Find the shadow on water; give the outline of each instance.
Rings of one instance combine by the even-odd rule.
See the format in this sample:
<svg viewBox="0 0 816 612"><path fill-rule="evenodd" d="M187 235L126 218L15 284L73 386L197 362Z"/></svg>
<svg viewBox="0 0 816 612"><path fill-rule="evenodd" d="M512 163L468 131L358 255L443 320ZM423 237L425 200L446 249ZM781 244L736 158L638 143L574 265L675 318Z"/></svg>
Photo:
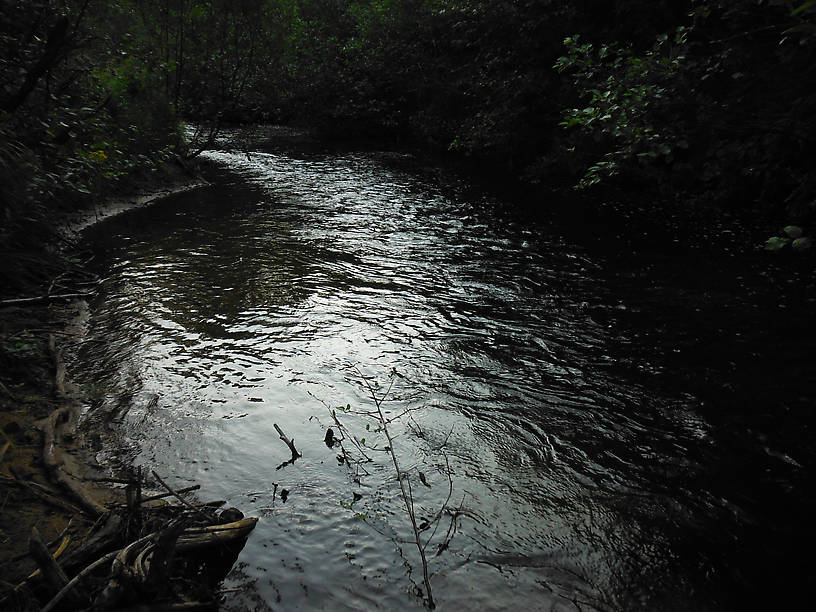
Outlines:
<svg viewBox="0 0 816 612"><path fill-rule="evenodd" d="M222 168L212 185L100 223L89 236L106 281L92 313L82 361L97 388L85 418L90 425L105 423L116 441L99 452L111 465L146 464L183 481L199 481L207 491L262 517L229 584L243 589L227 598L226 607L280 606L289 609L390 609L422 606L415 587L420 582L394 477L383 456L358 480L323 441L332 405L370 406L355 365L385 385L389 371L397 369L389 409L413 409L411 422L395 426L400 461L429 479L415 495L421 516L430 517L446 501L448 456L457 504L456 534L449 548L431 559L432 581L440 607L485 609L710 610L749 608L758 602L788 603L801 592L812 565L792 563L811 529L813 445L809 431L814 392L813 300L795 283L733 259L705 262L654 253L613 254L552 221L532 222L455 178L443 180L404 154L302 148L294 136L282 145L224 148L205 154ZM275 422L296 440L304 456L291 466L275 471L289 451L273 430ZM376 443L363 418L348 415L349 428ZM290 492L286 503L274 495L280 486Z"/></svg>

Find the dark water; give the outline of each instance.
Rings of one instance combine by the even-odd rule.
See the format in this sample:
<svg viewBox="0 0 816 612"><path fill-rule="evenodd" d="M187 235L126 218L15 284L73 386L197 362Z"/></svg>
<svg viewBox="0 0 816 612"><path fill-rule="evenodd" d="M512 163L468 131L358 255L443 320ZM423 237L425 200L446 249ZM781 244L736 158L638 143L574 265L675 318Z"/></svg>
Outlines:
<svg viewBox="0 0 816 612"><path fill-rule="evenodd" d="M408 471L419 519L433 519L453 491L428 551L433 591L441 610L720 610L789 603L805 588L813 562L793 560L812 545L811 414L814 409L814 303L800 274L727 258L628 252L629 245L595 245L594 233L511 213L500 203L406 155L265 146L248 153L221 148L205 155L223 168L216 183L104 222L89 232L105 276L103 295L93 308L82 362L94 382L86 418L89 428L105 423L116 441L99 454L114 469L134 463L155 469L179 486L197 481L208 499L224 499L261 519L228 582L225 608L347 610L421 608L421 570L389 455L371 449L371 463L343 465L322 441L336 405L363 411L374 406L359 372L390 393L384 406L392 415L409 408L411 414L391 424L400 463ZM359 414L337 415L368 448L387 445L373 421ZM277 471L290 452L272 427L276 422L294 440L304 457Z"/></svg>

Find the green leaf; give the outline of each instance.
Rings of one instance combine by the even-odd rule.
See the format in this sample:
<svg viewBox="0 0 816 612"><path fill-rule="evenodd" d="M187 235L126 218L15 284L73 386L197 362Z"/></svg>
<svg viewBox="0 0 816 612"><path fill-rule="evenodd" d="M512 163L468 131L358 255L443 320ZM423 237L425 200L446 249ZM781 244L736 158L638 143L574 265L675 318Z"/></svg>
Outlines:
<svg viewBox="0 0 816 612"><path fill-rule="evenodd" d="M816 0L813 0L806 2L801 5L797 8L792 11L792 15L794 16L807 11L816 5Z"/></svg>
<svg viewBox="0 0 816 612"><path fill-rule="evenodd" d="M791 245L793 249L799 252L807 251L812 248L812 239L808 237L801 237L794 240Z"/></svg>
<svg viewBox="0 0 816 612"><path fill-rule="evenodd" d="M366 424L366 430L369 431L370 429L370 424Z"/></svg>
<svg viewBox="0 0 816 612"><path fill-rule="evenodd" d="M784 238L775 236L768 239L765 245L765 250L774 252L778 251L784 247L790 242L790 238Z"/></svg>
<svg viewBox="0 0 816 612"><path fill-rule="evenodd" d="M793 225L789 225L783 229L784 233L791 239L797 239L801 237L803 233L803 231L801 227Z"/></svg>

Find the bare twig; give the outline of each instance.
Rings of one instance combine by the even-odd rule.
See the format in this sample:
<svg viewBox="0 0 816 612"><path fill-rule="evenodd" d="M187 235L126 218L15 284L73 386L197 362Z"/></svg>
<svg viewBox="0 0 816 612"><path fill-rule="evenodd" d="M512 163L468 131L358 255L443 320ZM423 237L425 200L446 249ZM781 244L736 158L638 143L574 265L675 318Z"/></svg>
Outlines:
<svg viewBox="0 0 816 612"><path fill-rule="evenodd" d="M62 548L68 533L73 525L74 521L73 515L69 520L66 526L54 540L51 541L46 545L50 548L54 546L57 542L61 542L60 548ZM55 551L54 557L58 557L58 555Z"/></svg>
<svg viewBox="0 0 816 612"><path fill-rule="evenodd" d="M365 451L359 442L338 419L335 410L331 410L332 417L340 430L344 439L349 438L360 454L365 458L366 462L372 462L371 458ZM345 456L345 449L343 448L341 442L341 447Z"/></svg>
<svg viewBox="0 0 816 612"><path fill-rule="evenodd" d="M157 494L152 496L144 497L141 500L142 503L158 500L178 494L185 493L201 489L201 485L197 484L181 489L179 489L174 492L170 492L161 494Z"/></svg>
<svg viewBox="0 0 816 612"><path fill-rule="evenodd" d="M423 581L426 588L428 608L434 609L435 605L429 578L427 559L425 553L425 548L422 544L419 529L417 525L409 479L402 471L399 465L394 448L393 439L382 409L382 403L389 394L394 382L392 378L388 388L382 396L379 398L368 380L359 369L355 368L367 388L376 408L376 413L382 429L388 441L389 451L394 467L404 503L408 514L413 532L414 542L421 558L423 573ZM407 489L404 480L409 481Z"/></svg>
<svg viewBox="0 0 816 612"><path fill-rule="evenodd" d="M426 549L433 539L439 527L441 517L445 510L452 496L453 490L453 483L451 473L449 460L446 454L444 455L446 466L446 473L448 477L449 485L448 493L445 501L436 516L433 522L435 523L433 530L427 538L425 543L422 550Z"/></svg>

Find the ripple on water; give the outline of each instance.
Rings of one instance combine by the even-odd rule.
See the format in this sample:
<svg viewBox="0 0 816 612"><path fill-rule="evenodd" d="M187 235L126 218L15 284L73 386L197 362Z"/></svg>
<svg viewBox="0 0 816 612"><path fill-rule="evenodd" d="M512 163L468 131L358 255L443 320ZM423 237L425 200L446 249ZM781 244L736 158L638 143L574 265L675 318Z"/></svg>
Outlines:
<svg viewBox="0 0 816 612"><path fill-rule="evenodd" d="M624 377L615 366L622 339L610 322L617 299L600 263L546 228L501 222L481 203L461 198L415 174L381 164L375 154L240 154L224 150L205 154L242 179L171 197L147 211L138 211L106 223L100 243L106 267L103 297L94 309L83 359L106 386L100 400L88 407L87 419L107 417L127 404L118 426L119 454L183 481L201 482L208 497L221 498L262 517L229 584L251 584L245 593L231 595L228 604L245 607L258 598L287 609L390 609L422 607L415 590L421 579L396 483L385 454L372 451L366 474L337 463L337 451L321 443L334 406L371 407L369 396L352 367L358 367L384 385L395 368L390 410L412 409L410 423L394 424L397 451L412 480L419 518L431 518L447 497L449 472L454 491L439 533L456 534L442 555L430 546L436 599L448 609L643 609L672 599L694 609L711 589L704 559L682 542L711 532L726 506L700 484L711 454L710 430L693 396L663 395L650 377ZM351 432L382 448L386 442L361 416L344 415ZM305 455L295 465L276 470L289 451L273 430L277 422ZM283 487L291 493L284 504L278 494ZM420 469L431 487L416 482Z"/></svg>

